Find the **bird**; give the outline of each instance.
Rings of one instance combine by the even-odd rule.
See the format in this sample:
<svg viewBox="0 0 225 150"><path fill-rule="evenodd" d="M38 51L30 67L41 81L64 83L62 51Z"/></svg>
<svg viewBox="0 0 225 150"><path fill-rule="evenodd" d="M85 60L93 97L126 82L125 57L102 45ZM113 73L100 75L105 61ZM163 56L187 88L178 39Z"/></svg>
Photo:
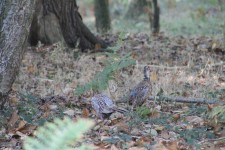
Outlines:
<svg viewBox="0 0 225 150"><path fill-rule="evenodd" d="M96 113L97 117L98 117L103 120L104 119L109 117L112 113L117 111L123 113L127 111L127 110L122 108L118 108L113 102L107 95L100 93L102 94L97 94L92 97L91 100L91 104Z"/></svg>
<svg viewBox="0 0 225 150"><path fill-rule="evenodd" d="M148 66L144 66L144 70L143 73L144 77L143 80L132 89L131 89L130 93L128 97L128 101L131 106L132 104L132 109L138 106L144 105L143 104L147 99L149 95L152 91L152 85L150 80L150 76L151 68Z"/></svg>

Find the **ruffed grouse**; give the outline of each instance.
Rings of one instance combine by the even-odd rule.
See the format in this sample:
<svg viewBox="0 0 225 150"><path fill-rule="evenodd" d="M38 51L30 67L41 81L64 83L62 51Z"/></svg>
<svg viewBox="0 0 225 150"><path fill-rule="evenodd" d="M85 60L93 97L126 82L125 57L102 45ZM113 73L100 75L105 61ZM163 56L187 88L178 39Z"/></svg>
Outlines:
<svg viewBox="0 0 225 150"><path fill-rule="evenodd" d="M120 108L118 108L108 96L103 94L98 94L94 95L91 99L91 102L92 106L95 111L97 115L100 119L104 119L110 116L113 112L118 111L118 112L122 112L122 113L127 111L127 110Z"/></svg>
<svg viewBox="0 0 225 150"><path fill-rule="evenodd" d="M145 66L144 69L143 74L144 72L144 77L143 81L142 81L131 90L129 97L129 104L133 106L131 107L134 108L138 106L141 106L147 99L152 90L152 86L150 80L150 75L151 69L147 66Z"/></svg>

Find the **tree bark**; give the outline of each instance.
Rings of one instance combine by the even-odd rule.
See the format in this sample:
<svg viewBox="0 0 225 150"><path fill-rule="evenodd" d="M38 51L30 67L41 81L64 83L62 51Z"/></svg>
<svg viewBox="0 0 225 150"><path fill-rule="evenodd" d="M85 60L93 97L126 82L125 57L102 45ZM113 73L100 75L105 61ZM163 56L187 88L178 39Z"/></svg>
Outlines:
<svg viewBox="0 0 225 150"><path fill-rule="evenodd" d="M158 33L160 29L160 9L158 5L157 0L147 0L148 9L147 13L148 12L149 19L150 23L150 27L153 35L158 34Z"/></svg>
<svg viewBox="0 0 225 150"><path fill-rule="evenodd" d="M95 12L96 26L97 32L104 33L108 32L110 30L111 26L109 7L109 1L107 0L95 0Z"/></svg>
<svg viewBox="0 0 225 150"><path fill-rule="evenodd" d="M60 37L61 32L63 37L63 38L68 46L71 47L75 47L78 45L82 50L89 49L94 49L96 44L100 44L102 48L107 46L106 45L104 41L94 36L91 32L84 24L82 21L81 15L78 11L78 7L76 1L77 0L38 0L38 4L36 10L40 10L35 13L34 18L31 29L30 42L32 44L36 44L39 40L45 44L51 44L57 40L51 38L55 37L55 34ZM43 33L38 33L39 31L43 31ZM53 34L48 34L51 33ZM42 37L39 36L41 35Z"/></svg>
<svg viewBox="0 0 225 150"><path fill-rule="evenodd" d="M0 38L0 103L1 109L6 101L7 96L11 89L13 83L19 70L20 63L22 59L23 54L27 45L27 39L32 19L32 15L35 5L35 0L0 0L0 27L1 31Z"/></svg>
<svg viewBox="0 0 225 150"><path fill-rule="evenodd" d="M159 32L160 28L160 9L158 5L158 0L153 0L153 9L154 15L153 16L154 20L153 18L152 32L153 34L157 34Z"/></svg>

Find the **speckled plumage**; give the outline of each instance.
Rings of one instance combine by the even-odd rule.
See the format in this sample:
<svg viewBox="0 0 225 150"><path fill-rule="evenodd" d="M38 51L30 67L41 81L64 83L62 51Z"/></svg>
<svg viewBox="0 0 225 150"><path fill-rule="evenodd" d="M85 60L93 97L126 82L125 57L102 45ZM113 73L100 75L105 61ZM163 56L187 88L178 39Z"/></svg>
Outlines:
<svg viewBox="0 0 225 150"><path fill-rule="evenodd" d="M149 72L151 71L149 67L147 66L145 66L144 69L144 77L143 81L142 81L131 90L129 97L129 105L130 103L133 107L134 108L138 106L141 106L147 99L152 90L152 86L150 81Z"/></svg>
<svg viewBox="0 0 225 150"><path fill-rule="evenodd" d="M97 115L100 119L103 119L110 116L113 112L117 111L122 112L126 111L125 110L119 109L107 95L101 94L97 94L95 95L91 98L91 102L92 106L95 111Z"/></svg>

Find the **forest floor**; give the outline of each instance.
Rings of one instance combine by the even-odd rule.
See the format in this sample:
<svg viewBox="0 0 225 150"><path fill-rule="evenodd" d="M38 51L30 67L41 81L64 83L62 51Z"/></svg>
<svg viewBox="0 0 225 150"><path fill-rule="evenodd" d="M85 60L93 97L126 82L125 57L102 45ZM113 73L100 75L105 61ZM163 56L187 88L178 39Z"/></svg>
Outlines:
<svg viewBox="0 0 225 150"><path fill-rule="evenodd" d="M22 142L27 135L32 135L36 128L45 122L57 117L60 118L68 116L74 120L81 118L92 118L96 123L92 130L85 134L84 142L90 144L93 149L148 149L152 148L168 150L201 148L206 149L221 149L225 148L225 143L224 120L220 120L219 114L213 113L217 105L178 103L179 102L152 101L148 100L146 104L138 110L124 114L116 113L112 114L109 118L103 121L97 120L95 113L91 107L90 103L90 99L93 95L92 91L87 92L78 97L74 94L78 85L83 85L91 81L96 73L102 71L105 66L106 55L103 53L82 53L75 49L69 49L65 47L60 43L49 46L41 46L34 48L28 48L22 62L19 75L13 86L13 91L10 95L10 102L3 112L5 117L1 116L1 125L5 125L1 129L0 139L1 145L1 149L20 149ZM164 96L200 98L221 100L225 100L225 51L222 37L216 37L198 36L189 38L181 36L168 36L162 33L154 37L149 37L146 33L130 34L127 33L122 35L116 34L105 36L104 39L115 43L117 48L117 54L121 57L129 53L131 58L136 61L136 65L131 66L116 72L108 84L108 88L103 92L108 95L116 102L128 94L130 89L143 79L143 67L148 64L153 70L151 77L153 88L152 95L160 94ZM128 103L119 103L120 106L129 109ZM116 44L120 38L120 44Z"/></svg>
<svg viewBox="0 0 225 150"><path fill-rule="evenodd" d="M98 120L90 104L90 99L93 95L93 91L86 92L80 96L75 95L77 86L89 83L95 75L104 69L108 58L105 53L82 53L77 49L70 49L65 47L60 43L48 46L29 47L24 55L19 74L15 82L7 104L0 116L0 150L21 149L23 141L28 135L33 136L37 128L41 126L47 121L51 121L55 118L62 118L66 116L75 121L80 118L88 118L94 120L95 125L83 138L83 143L89 144L92 149L129 149L133 150L140 149L172 150L185 149L207 149L220 150L225 149L225 142L224 115L225 106L216 104L187 103L149 100L141 107L135 111L123 114L114 113L104 121ZM218 10L209 8L204 9L198 5L199 1L187 1L185 5L182 3L172 10L161 9L161 33L154 37L149 36L149 24L146 16L142 17L137 21L123 22L117 18L112 20L112 24L115 33L101 37L113 44L117 55L122 57L128 54L137 63L115 72L112 79L108 83L108 87L104 92L116 102L128 95L129 91L143 79L143 67L149 65L153 71L151 78L153 89L151 96L159 95L164 96L190 98L203 98L209 100L225 101L225 67L224 22L224 13L215 18ZM129 110L130 106L125 102L116 104ZM89 27L91 31L95 30L93 21ZM93 20L93 15L91 19L84 18L84 22L88 25L88 20ZM121 34L116 31L123 31Z"/></svg>

